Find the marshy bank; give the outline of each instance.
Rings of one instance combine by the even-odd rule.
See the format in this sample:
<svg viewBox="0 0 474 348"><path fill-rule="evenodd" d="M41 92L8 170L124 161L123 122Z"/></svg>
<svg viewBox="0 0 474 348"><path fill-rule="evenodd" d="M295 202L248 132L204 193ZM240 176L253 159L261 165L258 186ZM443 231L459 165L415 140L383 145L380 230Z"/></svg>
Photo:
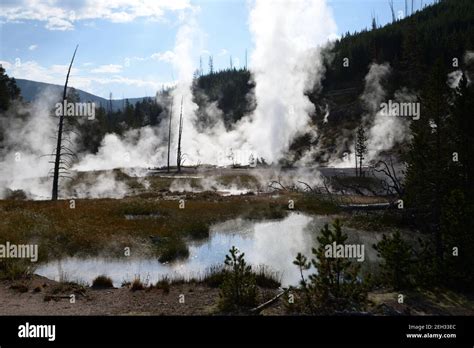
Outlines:
<svg viewBox="0 0 474 348"><path fill-rule="evenodd" d="M253 220L270 220L283 218L292 211L287 204L291 200L295 202L294 211L310 214L316 213L325 214L337 212L337 208L325 201L298 195L269 194L265 195L223 196L211 192L176 195L171 199L163 199L160 195L152 198L132 197L118 200L114 199L93 199L68 201L27 201L5 200L0 201L0 217L1 225L0 242L8 241L19 244L28 242L38 244L40 261L62 258L66 256L88 257L97 256L122 257L127 247L131 256L140 256L144 255L162 257L163 262L186 256L185 241L192 240L201 240L209 236L210 227L215 224L238 218ZM152 242L161 239L160 243Z"/></svg>
<svg viewBox="0 0 474 348"><path fill-rule="evenodd" d="M256 266L266 266L271 270L278 273L282 286L298 285L299 277L292 262L295 256L299 252L309 255L312 247L317 244L316 238L320 230L326 223L330 223L332 217L326 216L313 216L292 212L282 219L259 221L240 218L230 220L212 225L209 229L209 236L201 239L190 239L186 241L187 256L170 261L160 263L160 258L147 256L137 257L67 257L40 264L36 270L36 274L55 280L66 278L74 281L83 282L91 284L93 279L102 274L109 276L117 287L124 282L130 281L136 277L154 283L163 278L188 280L202 277L208 269L221 265L228 251L232 246L236 246L245 253L247 262ZM364 266L366 270L376 266L378 262L376 252L370 246L381 241L381 235L350 228L346 228L350 242L366 245L364 259ZM167 243L165 239L161 238L154 243Z"/></svg>

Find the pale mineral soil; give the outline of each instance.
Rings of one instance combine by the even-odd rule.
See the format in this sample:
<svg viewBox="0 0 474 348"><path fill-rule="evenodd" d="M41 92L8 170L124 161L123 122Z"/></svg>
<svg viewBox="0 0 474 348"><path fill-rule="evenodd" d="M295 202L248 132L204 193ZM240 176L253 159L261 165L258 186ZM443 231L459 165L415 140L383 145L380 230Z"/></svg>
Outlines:
<svg viewBox="0 0 474 348"><path fill-rule="evenodd" d="M218 295L218 290L196 284L185 284L172 286L168 294L159 289L151 289L132 291L127 287L97 290L86 287L84 293L80 287L63 286L59 283L49 279L35 275L32 279L20 281L0 281L0 315L110 315L204 315L212 313L217 303ZM11 288L20 285L26 285L28 289L15 289ZM70 303L70 294L75 294L75 303ZM184 295L184 303L179 303L180 295Z"/></svg>
<svg viewBox="0 0 474 348"><path fill-rule="evenodd" d="M172 316L219 315L218 307L219 289L196 283L172 284L168 293L161 289L156 288L134 291L127 287L97 290L91 288L61 283L39 276L35 275L28 279L13 281L5 280L0 282L0 315L4 316L27 315L50 315L81 316L96 315L103 316L126 315L132 316L147 315L157 315ZM458 294L448 290L438 290L434 289L429 291L412 291L404 292L404 304L397 303L399 293L380 290L369 293L368 315L474 315L474 296ZM282 298L261 312L262 315L288 315ZM272 298L279 290L262 290L265 299ZM76 303L70 303L70 294L75 294Z"/></svg>

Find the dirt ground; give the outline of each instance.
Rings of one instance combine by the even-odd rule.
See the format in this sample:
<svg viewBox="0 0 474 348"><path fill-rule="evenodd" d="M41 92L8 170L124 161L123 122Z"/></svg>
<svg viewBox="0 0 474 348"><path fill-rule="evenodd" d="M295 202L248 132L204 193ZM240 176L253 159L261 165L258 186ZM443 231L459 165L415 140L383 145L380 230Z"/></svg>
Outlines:
<svg viewBox="0 0 474 348"><path fill-rule="evenodd" d="M219 297L219 289L196 283L171 285L168 293L161 289L156 288L134 291L127 287L97 290L89 287L83 287L76 285L67 285L36 275L27 280L17 281L0 281L0 316L21 315L130 315L134 316L145 315L162 315L167 316L184 315L188 316L199 315L214 315L219 314L217 306ZM404 303L398 303L398 293L385 291L376 291L369 293L368 315L416 315L463 315L470 316L474 315L474 298L444 290L434 290L427 291L412 291L404 293ZM279 301L264 310L259 314L275 316L287 314L282 296ZM266 298L270 298L280 290L264 290ZM75 303L70 302L70 294L75 294Z"/></svg>
<svg viewBox="0 0 474 348"><path fill-rule="evenodd" d="M218 297L218 289L213 289L206 286L191 284L173 285L167 295L162 289L156 289L133 291L126 287L110 289L95 290L87 287L85 292L72 288L52 295L58 283L40 276L35 276L27 281L0 281L0 315L210 315L216 308ZM23 289L11 289L21 284L27 286L29 290ZM75 293L75 303L71 303L68 295ZM180 295L184 295L184 303L180 303ZM62 296L65 298L50 298L50 296Z"/></svg>

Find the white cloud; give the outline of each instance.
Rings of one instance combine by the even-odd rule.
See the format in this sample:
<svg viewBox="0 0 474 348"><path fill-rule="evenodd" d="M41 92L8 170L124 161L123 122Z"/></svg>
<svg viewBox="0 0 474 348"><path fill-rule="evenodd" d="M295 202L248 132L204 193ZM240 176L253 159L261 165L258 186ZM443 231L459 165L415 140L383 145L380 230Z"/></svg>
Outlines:
<svg viewBox="0 0 474 348"><path fill-rule="evenodd" d="M110 64L106 65L102 65L97 68L91 70L92 73L117 73L121 72L123 68L122 65L114 64Z"/></svg>
<svg viewBox="0 0 474 348"><path fill-rule="evenodd" d="M11 69L12 65L12 64L6 61L1 61L0 59L0 64L3 68L9 70L7 69Z"/></svg>
<svg viewBox="0 0 474 348"><path fill-rule="evenodd" d="M111 78L95 78L91 79L94 83L105 84L111 84L115 83L118 84L122 84L130 86L141 87L146 87L150 88L154 90L158 90L161 89L162 83L156 82L157 81L152 81L136 79L132 79L120 76L115 76Z"/></svg>
<svg viewBox="0 0 474 348"><path fill-rule="evenodd" d="M131 63L135 61L140 62L152 60L156 60L169 63L172 63L176 57L175 53L169 50L164 52L159 52L151 54L150 56L142 57L134 56L136 57L128 57L124 59L124 65L125 67L129 67Z"/></svg>
<svg viewBox="0 0 474 348"><path fill-rule="evenodd" d="M151 55L151 58L154 59L170 63L175 59L175 53L171 51L168 50L168 51L161 53L155 53Z"/></svg>
<svg viewBox="0 0 474 348"><path fill-rule="evenodd" d="M70 75L69 85L87 92L102 96L106 96L110 90L110 85L121 85L147 89L154 92L160 90L163 85L169 85L169 82L156 80L150 77L148 80L144 79L134 79L125 77L118 75L114 75L110 77L92 76L84 76L84 71L73 67ZM13 62L5 61L0 60L0 64L5 68L8 75L17 78L24 79L60 85L63 85L68 67L67 65L52 65L48 67L43 66L35 61L25 61L18 65ZM101 66L100 68L110 66ZM105 72L109 68L104 69Z"/></svg>
<svg viewBox="0 0 474 348"><path fill-rule="evenodd" d="M63 75L61 76L66 76L66 75L68 71L69 65L53 65L49 67L49 71L54 74ZM76 75L79 73L79 69L74 67L72 67L71 71L71 75Z"/></svg>
<svg viewBox="0 0 474 348"><path fill-rule="evenodd" d="M190 0L103 0L99 1L83 0L70 1L66 0L52 0L48 1L26 0L21 0L13 2L8 2L2 1L0 4L0 18L6 22L17 22L23 20L36 20L46 22L45 27L50 30L73 30L75 21L101 19L119 23L129 22L139 18L146 18L152 20L157 20L162 19L166 11L176 11L191 7Z"/></svg>
<svg viewBox="0 0 474 348"><path fill-rule="evenodd" d="M56 68L52 71L40 65L34 61L26 61L19 64L15 63L15 64L7 62L7 74L16 78L20 78L32 80L37 81L42 81L48 83L56 83L61 84L60 80L55 78L54 74L57 74L59 68Z"/></svg>
<svg viewBox="0 0 474 348"><path fill-rule="evenodd" d="M69 21L61 18L55 17L48 19L47 23L45 27L50 30L54 30L63 31L73 30L74 28L73 24Z"/></svg>
<svg viewBox="0 0 474 348"><path fill-rule="evenodd" d="M27 48L31 51L33 51L39 46L35 44L31 45Z"/></svg>

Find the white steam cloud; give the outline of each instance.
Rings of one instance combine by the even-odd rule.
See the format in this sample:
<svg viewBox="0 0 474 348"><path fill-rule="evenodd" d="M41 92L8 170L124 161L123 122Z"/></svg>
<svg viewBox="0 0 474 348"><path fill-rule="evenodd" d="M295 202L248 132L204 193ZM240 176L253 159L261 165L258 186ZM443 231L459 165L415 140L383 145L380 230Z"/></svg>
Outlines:
<svg viewBox="0 0 474 348"><path fill-rule="evenodd" d="M201 41L201 33L196 21L197 10L192 9L182 13L173 53L173 66L177 74L178 82L172 93L173 98L172 147L172 164L176 163L177 134L181 103L183 103L183 130L182 147L186 164L206 163L211 164L232 164L230 153L240 152L242 161L247 161L251 154L255 157L263 157L268 162L275 162L284 156L295 136L308 131L308 121L315 108L304 92L317 88L324 73L320 49L337 30L330 9L324 0L272 1L257 0L253 2L249 18L249 24L255 46L251 59L251 68L255 81L256 112L242 118L230 131L225 129L222 112L212 103L205 108L213 119L212 126L204 130L198 129L196 111L198 107L193 101L192 80L195 69L196 53L202 50L195 45ZM86 156L77 167L83 170L94 170L138 166L165 165L168 122L163 122L161 129L139 131L148 139L136 138L135 134L126 134L123 138L109 134L104 140L98 154Z"/></svg>
<svg viewBox="0 0 474 348"><path fill-rule="evenodd" d="M0 125L4 138L2 142L3 148L0 154L0 199L9 196L11 191L22 190L28 199L43 200L51 199L53 159L52 154L56 146L56 141L58 118L54 116L52 111L56 102L60 99L60 95L47 88L38 97L34 102L28 104L20 103L14 103L4 114L0 115ZM128 191L127 185L117 181L114 173L110 171L95 175L85 175L82 181L72 187L69 180L64 179L60 180L60 198L72 197L81 198L94 198L107 197L120 198L126 195ZM75 133L65 133L62 143L74 152ZM103 154L99 153L98 157L85 156L85 162L99 160ZM78 174L74 171L68 171L68 176L73 178ZM109 135L104 142L113 142L113 135Z"/></svg>
<svg viewBox="0 0 474 348"><path fill-rule="evenodd" d="M197 58L202 50L203 35L196 21L199 9L191 7L181 11L179 26L173 51L173 65L178 82L172 91L173 105L172 142L171 165L175 164L181 101L184 122L182 147L186 165L201 163L216 164L232 164L237 157L240 164L246 164L251 156L265 159L267 163L276 163L285 156L294 137L309 131L316 135L316 130L309 127L310 116L316 111L305 93L319 87L324 73L321 52L323 46L335 35L336 26L332 13L325 0L273 1L257 0L252 2L249 17L249 28L253 38L254 48L250 58L250 67L255 83L255 112L245 116L229 130L224 125L223 114L216 104L209 103L204 107L213 119L209 128L203 129L197 127L197 105L193 102L192 84ZM123 135L109 134L105 136L96 154L79 154L79 162L72 168L73 172L82 171L105 170L94 182L90 177L80 186L70 187L64 184L60 191L64 195L79 197L105 197L115 192L114 197L125 196L127 188L116 183L112 168L146 168L166 165L168 122L164 121L159 127L145 127L127 132ZM22 125L4 125L11 137L7 142L9 149L22 148L24 162L14 163L15 150L1 156L1 181L1 188L24 189L31 198L50 198L51 182L47 175L52 166L42 155L50 153L54 148L54 138L58 120L50 115L53 96L37 99L46 106L33 105L31 115Z"/></svg>
<svg viewBox="0 0 474 348"><path fill-rule="evenodd" d="M293 1L289 3L281 1L271 2L262 0L256 2L250 16L250 27L255 43L255 49L251 61L256 83L257 107L253 116L241 125L251 147L259 150L259 155L271 161L277 160L289 147L294 137L307 130L310 115L314 112L314 106L304 93L314 88L320 81L323 73L321 54L318 46L325 44L330 36L335 33L336 27L330 10L324 1Z"/></svg>
<svg viewBox="0 0 474 348"><path fill-rule="evenodd" d="M57 125L57 118L51 116L51 107L59 98L59 96L46 89L35 102L29 105L15 104L0 117L0 128L4 130L3 146L4 153L0 157L0 198L6 195L6 189L15 190L23 189L30 198L44 198L51 195L51 182L48 178L48 173L51 169L50 158L44 156L51 153L55 147L54 132Z"/></svg>
<svg viewBox="0 0 474 348"><path fill-rule="evenodd" d="M411 135L410 136L409 126L410 122L416 122L416 120L410 121L403 117L392 117L384 115L382 111L378 111L374 117L372 125L368 134L368 154L367 158L369 161L378 159L380 153L390 150L397 144L402 143L410 139ZM415 95L405 88L403 88L395 92L393 101L401 103L416 103L417 99Z"/></svg>
<svg viewBox="0 0 474 348"><path fill-rule="evenodd" d="M383 84L388 78L392 69L388 63L379 64L373 63L370 67L368 73L365 78L365 87L364 92L361 98L366 106L368 112L363 117L362 124L369 127L367 149L368 147L367 161L378 159L380 153L392 149L397 143L401 143L408 139L410 135L409 128L409 121L407 117L391 116L386 115L381 108L381 104L388 102ZM416 103L416 96L404 87L394 93L393 102L398 103Z"/></svg>

